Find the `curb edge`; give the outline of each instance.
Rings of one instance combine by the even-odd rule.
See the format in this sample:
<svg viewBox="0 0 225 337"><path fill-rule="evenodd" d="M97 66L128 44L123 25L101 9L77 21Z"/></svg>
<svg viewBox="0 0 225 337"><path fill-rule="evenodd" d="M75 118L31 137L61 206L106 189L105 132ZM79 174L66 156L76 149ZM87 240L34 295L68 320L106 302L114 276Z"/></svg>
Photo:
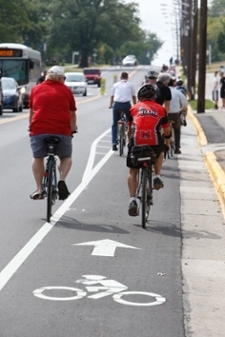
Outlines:
<svg viewBox="0 0 225 337"><path fill-rule="evenodd" d="M208 169L218 195L219 195L219 198L224 216L225 216L225 173L218 162L214 153L212 152L206 152L204 155L204 160ZM196 129L198 141L201 147L207 145L208 143L207 139L203 130L199 122L196 117L195 117L191 108L189 104L188 109L188 116Z"/></svg>

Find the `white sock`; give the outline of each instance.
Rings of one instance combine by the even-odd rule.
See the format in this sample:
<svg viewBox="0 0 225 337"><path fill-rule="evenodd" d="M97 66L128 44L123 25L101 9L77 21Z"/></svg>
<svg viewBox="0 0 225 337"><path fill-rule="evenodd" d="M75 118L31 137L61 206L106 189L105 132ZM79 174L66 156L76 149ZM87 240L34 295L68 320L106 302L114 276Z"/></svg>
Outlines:
<svg viewBox="0 0 225 337"><path fill-rule="evenodd" d="M135 201L136 201L136 197L131 197L130 200L130 202Z"/></svg>

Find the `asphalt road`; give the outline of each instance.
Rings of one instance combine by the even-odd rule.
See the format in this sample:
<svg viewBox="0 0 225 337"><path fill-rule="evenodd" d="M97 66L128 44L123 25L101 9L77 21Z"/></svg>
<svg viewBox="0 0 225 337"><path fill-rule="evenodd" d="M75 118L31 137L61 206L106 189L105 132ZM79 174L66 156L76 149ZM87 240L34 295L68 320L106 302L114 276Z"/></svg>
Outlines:
<svg viewBox="0 0 225 337"><path fill-rule="evenodd" d="M77 97L79 133L74 136L73 165L67 181L71 195L65 202L57 201L55 206L51 224L46 223L46 201L31 201L28 196L36 189L30 167L32 159L27 129L28 123L28 110L18 114L6 112L0 118L0 165L1 169L0 182L1 227L0 246L0 337L7 337L69 337L73 336L88 337L116 337L148 337L184 337L184 323L182 299L181 246L179 174L176 160L168 160L164 163L162 175L166 188L154 192L154 203L146 231L141 228L141 221L139 217L129 217L127 212L129 200L126 180L127 176L126 159L111 151L111 117L112 111L108 109L110 93L114 74L120 74L121 69L106 69L103 73L106 83L106 93L102 95L97 87L89 86L87 97ZM131 79L138 89L147 69L129 69Z"/></svg>

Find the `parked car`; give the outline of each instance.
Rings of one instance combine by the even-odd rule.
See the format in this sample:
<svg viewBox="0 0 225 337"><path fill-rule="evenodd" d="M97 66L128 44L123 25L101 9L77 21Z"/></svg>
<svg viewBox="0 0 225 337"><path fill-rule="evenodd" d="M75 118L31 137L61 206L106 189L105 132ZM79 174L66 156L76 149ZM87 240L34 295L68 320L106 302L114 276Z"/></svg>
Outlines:
<svg viewBox="0 0 225 337"><path fill-rule="evenodd" d="M137 60L135 56L133 55L127 55L122 61L122 65L125 66L137 66Z"/></svg>
<svg viewBox="0 0 225 337"><path fill-rule="evenodd" d="M1 80L2 87L3 101L3 109L12 109L14 113L15 112L22 112L23 110L23 101L21 89L18 85L14 78L6 77L2 77Z"/></svg>
<svg viewBox="0 0 225 337"><path fill-rule="evenodd" d="M73 94L81 94L84 96L88 95L87 94L87 84L86 79L82 72L66 72L65 75L66 79L65 80L65 85L67 85L71 90Z"/></svg>
<svg viewBox="0 0 225 337"><path fill-rule="evenodd" d="M101 85L101 70L98 68L85 68L84 67L83 72L86 78L88 84L97 84L98 87L102 86Z"/></svg>

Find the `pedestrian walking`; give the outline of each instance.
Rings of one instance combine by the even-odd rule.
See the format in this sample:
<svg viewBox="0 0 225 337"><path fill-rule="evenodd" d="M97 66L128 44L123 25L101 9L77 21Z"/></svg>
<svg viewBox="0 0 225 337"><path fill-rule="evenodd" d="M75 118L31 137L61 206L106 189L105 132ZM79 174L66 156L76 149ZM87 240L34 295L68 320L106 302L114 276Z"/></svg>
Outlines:
<svg viewBox="0 0 225 337"><path fill-rule="evenodd" d="M218 104L219 92L219 88L220 80L218 75L218 71L215 71L214 73L213 84L212 95L212 99L214 103L214 109L218 109Z"/></svg>
<svg viewBox="0 0 225 337"><path fill-rule="evenodd" d="M222 100L222 109L224 109L225 107L225 73L221 73L220 86L221 84L220 91L220 96Z"/></svg>

